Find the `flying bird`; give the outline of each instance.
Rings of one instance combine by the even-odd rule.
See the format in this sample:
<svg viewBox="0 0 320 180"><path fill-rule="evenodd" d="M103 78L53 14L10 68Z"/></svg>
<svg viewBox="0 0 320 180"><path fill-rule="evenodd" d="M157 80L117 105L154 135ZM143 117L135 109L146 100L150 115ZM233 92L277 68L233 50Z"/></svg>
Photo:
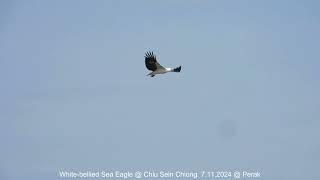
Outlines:
<svg viewBox="0 0 320 180"><path fill-rule="evenodd" d="M180 66L176 68L166 68L162 66L157 62L156 57L153 53L153 52L148 51L145 55L145 64L147 69L151 71L153 71L146 75L149 76L153 77L157 74L163 74L169 72L180 72L181 70L181 66Z"/></svg>

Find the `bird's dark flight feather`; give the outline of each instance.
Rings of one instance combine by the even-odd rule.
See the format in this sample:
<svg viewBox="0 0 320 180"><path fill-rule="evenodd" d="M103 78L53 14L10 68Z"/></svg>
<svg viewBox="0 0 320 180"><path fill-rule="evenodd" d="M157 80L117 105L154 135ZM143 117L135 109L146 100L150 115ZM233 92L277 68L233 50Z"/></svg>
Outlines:
<svg viewBox="0 0 320 180"><path fill-rule="evenodd" d="M156 66L157 62L156 57L153 53L154 52L150 52L150 51L146 53L145 56L145 64L148 70L153 71L155 71L157 68L157 64Z"/></svg>

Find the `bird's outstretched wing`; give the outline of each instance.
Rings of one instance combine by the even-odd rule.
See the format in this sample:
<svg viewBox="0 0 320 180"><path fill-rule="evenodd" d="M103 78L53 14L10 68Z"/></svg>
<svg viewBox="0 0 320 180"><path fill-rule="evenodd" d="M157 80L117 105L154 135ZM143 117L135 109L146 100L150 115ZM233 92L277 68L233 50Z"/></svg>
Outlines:
<svg viewBox="0 0 320 180"><path fill-rule="evenodd" d="M156 71L158 69L166 69L157 62L156 57L153 53L154 52L150 52L150 51L146 53L145 56L145 64L148 70L152 71Z"/></svg>

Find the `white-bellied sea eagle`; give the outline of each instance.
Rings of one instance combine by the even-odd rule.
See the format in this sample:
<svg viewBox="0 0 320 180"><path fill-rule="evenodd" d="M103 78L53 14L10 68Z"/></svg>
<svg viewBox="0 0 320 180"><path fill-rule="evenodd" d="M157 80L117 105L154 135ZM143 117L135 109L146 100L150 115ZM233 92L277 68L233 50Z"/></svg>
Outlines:
<svg viewBox="0 0 320 180"><path fill-rule="evenodd" d="M145 64L148 70L153 71L148 74L147 73L147 77L149 74L152 78L153 77L157 74L163 74L169 72L180 72L181 70L181 66L180 66L176 68L166 68L162 66L157 62L156 57L153 53L153 52L148 51L145 55Z"/></svg>

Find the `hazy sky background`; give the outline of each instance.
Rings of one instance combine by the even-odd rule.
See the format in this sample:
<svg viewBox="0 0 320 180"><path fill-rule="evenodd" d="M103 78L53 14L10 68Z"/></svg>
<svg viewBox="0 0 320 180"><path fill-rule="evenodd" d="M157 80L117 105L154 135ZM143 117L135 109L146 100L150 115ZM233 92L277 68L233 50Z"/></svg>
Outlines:
<svg viewBox="0 0 320 180"><path fill-rule="evenodd" d="M0 180L33 179L58 179L58 170L92 171L111 170L184 170L188 171L207 170L243 170L260 171L263 179L283 180L320 179L319 169L320 157L320 93L320 57L319 53L320 31L320 1L296 1L290 0L276 1L204 1L165 0L151 1L146 0L128 1L71 0L45 1L39 0L19 1L1 0L0 5L0 145ZM182 65L182 73L172 73L150 78L144 64L144 53L149 50L154 51L162 65L172 67Z"/></svg>

